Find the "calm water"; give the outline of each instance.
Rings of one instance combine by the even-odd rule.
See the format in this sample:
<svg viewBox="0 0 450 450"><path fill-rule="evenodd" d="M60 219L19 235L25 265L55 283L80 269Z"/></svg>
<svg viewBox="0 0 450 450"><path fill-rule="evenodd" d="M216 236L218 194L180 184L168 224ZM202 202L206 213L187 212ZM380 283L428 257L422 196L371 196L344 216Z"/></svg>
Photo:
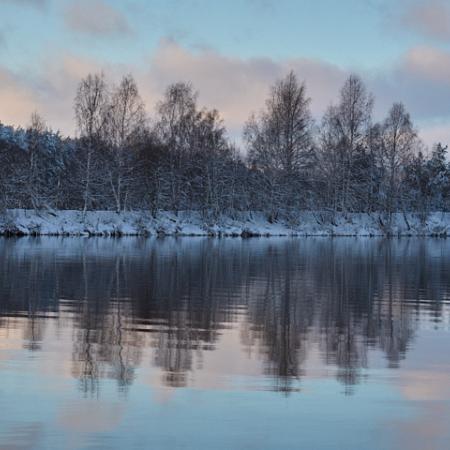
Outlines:
<svg viewBox="0 0 450 450"><path fill-rule="evenodd" d="M0 240L0 449L210 449L450 449L450 240L304 239L137 239L26 238Z"/></svg>

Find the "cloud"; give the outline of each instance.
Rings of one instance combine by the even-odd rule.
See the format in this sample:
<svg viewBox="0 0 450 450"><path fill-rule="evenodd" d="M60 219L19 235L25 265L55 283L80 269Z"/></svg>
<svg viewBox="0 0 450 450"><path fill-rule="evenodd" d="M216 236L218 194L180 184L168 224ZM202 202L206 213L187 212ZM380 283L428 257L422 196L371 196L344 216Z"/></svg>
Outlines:
<svg viewBox="0 0 450 450"><path fill-rule="evenodd" d="M10 125L25 126L29 123L32 111L38 111L52 128L61 131L65 134L74 135L74 123L73 100L79 80L89 73L99 71L103 68L109 72L108 66L103 66L95 61L67 54L54 57L44 58L40 70L34 70L32 76L20 75L0 66L0 122Z"/></svg>
<svg viewBox="0 0 450 450"><path fill-rule="evenodd" d="M407 54L405 60L405 70L420 77L425 78L433 82L442 83L450 86L450 53L430 47L421 46L411 49Z"/></svg>
<svg viewBox="0 0 450 450"><path fill-rule="evenodd" d="M421 120L441 119L445 117L449 118L450 90L450 53L427 46L420 46L411 49L400 59L396 67L390 69L373 77L372 85L377 98L377 108L385 108L394 101L400 101L404 102L414 118Z"/></svg>
<svg viewBox="0 0 450 450"><path fill-rule="evenodd" d="M72 0L65 10L64 18L67 26L74 31L99 37L104 36L108 37L115 36L122 36L131 34L131 28L126 18L121 12L109 5L104 0Z"/></svg>
<svg viewBox="0 0 450 450"><path fill-rule="evenodd" d="M263 107L269 91L269 86L276 80L284 76L292 69L296 72L300 80L306 80L308 94L313 100L312 107L315 114L320 115L332 99L347 76L347 72L334 65L317 60L304 58L288 59L279 61L268 58L257 58L245 59L223 55L210 49L198 49L194 51L181 46L177 42L170 40L162 40L158 49L151 59L146 83L150 88L147 93L149 101L153 101L162 94L167 84L181 80L191 82L200 91L199 102L210 108L216 107L225 119L228 126L233 133L237 133L252 111L258 111Z"/></svg>
<svg viewBox="0 0 450 450"><path fill-rule="evenodd" d="M37 109L43 116L49 125L69 135L73 135L75 131L75 123L73 106L73 102L79 81L90 73L95 73L104 70L109 75L112 71L108 65L103 65L97 61L69 54L66 54L56 59L49 59L45 61L45 69L40 75L38 79L33 81L33 91L37 94L39 101L39 106Z"/></svg>
<svg viewBox="0 0 450 450"><path fill-rule="evenodd" d="M426 37L446 41L450 41L450 6L447 1L441 0L418 0L407 6L401 18L402 24L411 30L417 32Z"/></svg>
<svg viewBox="0 0 450 450"><path fill-rule="evenodd" d="M18 77L13 73L4 68L0 67L0 120L8 124L19 125L23 125L27 123L31 114L39 106L39 101L32 87Z"/></svg>
<svg viewBox="0 0 450 450"><path fill-rule="evenodd" d="M0 67L0 118L4 123L23 124L28 123L31 112L36 109L43 115L51 126L68 134L74 134L73 100L79 80L89 73L103 70L109 80L117 83L122 75L129 73L134 74L151 116L167 85L177 81L190 81L199 91L199 105L219 109L232 138L239 141L242 128L250 113L259 111L264 105L271 84L291 70L295 70L300 80L306 81L307 93L312 99L311 107L314 117L319 118L330 103L336 101L340 89L350 71L317 59L297 58L276 60L269 58L241 58L228 56L208 48L189 48L167 38L161 42L154 53L136 65L111 64L71 54L50 55L44 60L40 71L32 71L34 78L23 78ZM422 135L428 145L438 140L450 143L450 132L446 132L450 119L450 53L425 46L410 49L395 66L378 73L361 73L376 98L374 119L381 120L394 101L403 101L414 119L423 131Z"/></svg>
<svg viewBox="0 0 450 450"><path fill-rule="evenodd" d="M429 145L430 149L433 144L440 142L446 145L450 145L450 119L446 119L448 120L438 121L438 123L423 124L420 128L420 135L423 141Z"/></svg>
<svg viewBox="0 0 450 450"><path fill-rule="evenodd" d="M270 85L293 69L300 79L306 82L307 93L312 99L311 107L313 115L319 119L329 104L336 101L341 87L351 71L320 60L307 58L297 58L278 60L267 58L244 59L226 56L210 49L198 49L194 51L180 45L175 41L163 40L150 61L148 72L140 75L139 83L143 90L147 104L154 104L162 94L166 85L179 80L190 81L199 91L199 102L210 108L216 107L223 117L232 137L239 137L244 123L251 112L260 111L269 92ZM450 116L448 106L450 102L450 53L439 51L430 47L415 47L403 55L397 65L376 73L360 73L375 96L375 120L384 119L388 110L395 101L402 101L411 113L413 118L422 130L421 136L430 147L436 141L450 142L450 132L446 132L446 124L450 123Z"/></svg>

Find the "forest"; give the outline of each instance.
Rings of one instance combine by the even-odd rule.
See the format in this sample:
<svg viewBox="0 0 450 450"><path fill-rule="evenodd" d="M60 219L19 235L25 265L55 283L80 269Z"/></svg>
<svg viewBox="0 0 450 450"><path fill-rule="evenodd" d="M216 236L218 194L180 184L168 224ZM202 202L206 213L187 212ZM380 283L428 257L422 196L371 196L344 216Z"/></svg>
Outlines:
<svg viewBox="0 0 450 450"><path fill-rule="evenodd" d="M155 215L160 211L196 211L211 219L244 211L263 211L270 223L281 217L287 218L299 211L326 211L331 213L382 212L389 216L397 212L414 212L424 216L433 211L448 211L450 207L450 166L446 159L447 147L439 142L429 151L420 140L417 129L403 103L394 103L382 122L373 119L374 98L360 77L352 74L345 82L333 103L319 121L313 119L306 85L292 72L271 86L259 112L251 114L243 129L239 146L233 143L217 110L198 106L198 94L190 83L179 82L168 86L150 118L132 75L125 76L118 85L109 84L104 74L90 74L80 82L74 97L74 114L77 132L75 137L65 137L51 130L39 114L34 112L26 129L0 124L0 210L15 209L97 211L148 211Z"/></svg>

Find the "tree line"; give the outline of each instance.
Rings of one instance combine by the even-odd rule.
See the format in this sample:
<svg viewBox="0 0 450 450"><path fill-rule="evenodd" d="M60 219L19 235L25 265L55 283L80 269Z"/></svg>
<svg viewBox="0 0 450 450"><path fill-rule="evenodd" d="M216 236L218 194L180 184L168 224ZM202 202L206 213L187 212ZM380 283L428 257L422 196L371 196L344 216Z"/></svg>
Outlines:
<svg viewBox="0 0 450 450"><path fill-rule="evenodd" d="M388 214L411 211L425 215L431 211L448 211L450 206L450 166L446 158L447 147L437 143L428 154L403 103L394 103L384 120L375 121L373 115L374 97L356 74L349 76L339 93L337 102L329 106L320 121L312 118L306 87L292 71L273 85L260 112L250 116L243 130L241 149L232 143L218 111L199 107L197 93L191 84L180 82L168 86L151 119L147 116L145 106L132 75L125 76L118 85L110 85L103 74L90 74L79 83L74 102L77 131L76 137L64 137L48 128L39 113L32 113L30 124L26 129L10 127L0 124L0 208L100 210L146 210L156 214L161 210L195 210L212 219L242 211L264 211L271 222L281 217L293 218L299 210L317 210L330 212L380 212Z"/></svg>

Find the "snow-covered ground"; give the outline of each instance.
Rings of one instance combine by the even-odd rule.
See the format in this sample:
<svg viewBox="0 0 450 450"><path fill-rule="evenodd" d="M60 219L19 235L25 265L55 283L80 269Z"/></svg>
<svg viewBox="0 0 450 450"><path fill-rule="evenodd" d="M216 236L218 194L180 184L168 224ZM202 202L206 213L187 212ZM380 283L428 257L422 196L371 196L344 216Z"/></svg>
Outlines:
<svg viewBox="0 0 450 450"><path fill-rule="evenodd" d="M394 214L389 225L387 216L380 214L338 214L333 217L328 213L314 212L299 212L295 219L278 221L270 223L262 212L241 213L233 217L223 217L214 221L205 219L199 212L181 212L176 215L170 212L161 212L155 217L145 212L124 212L120 214L108 211L88 211L84 217L81 211L56 211L8 210L0 214L0 234L25 235L99 235L107 236L134 235L210 236L387 236L450 236L450 213L431 213L424 221L416 214Z"/></svg>

